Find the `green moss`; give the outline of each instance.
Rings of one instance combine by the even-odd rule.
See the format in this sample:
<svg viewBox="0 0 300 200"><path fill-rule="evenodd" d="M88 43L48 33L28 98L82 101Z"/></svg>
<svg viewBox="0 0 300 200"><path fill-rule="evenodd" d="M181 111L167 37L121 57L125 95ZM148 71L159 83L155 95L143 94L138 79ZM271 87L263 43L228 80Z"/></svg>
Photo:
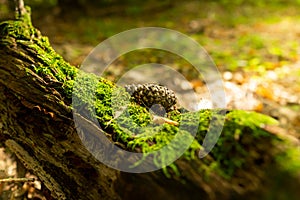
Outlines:
<svg viewBox="0 0 300 200"><path fill-rule="evenodd" d="M244 168L246 163L248 162L251 157L249 154L249 149L255 149L257 144L261 141L265 139L271 141L276 138L275 136L270 134L261 128L265 125L277 124L278 122L272 118L255 112L250 112L239 110L234 110L229 112L226 116L226 120L223 129L222 133L216 145L212 150L210 154L218 163L217 171L225 178L229 178L234 175L234 174L237 169ZM269 150L266 147L265 151Z"/></svg>
<svg viewBox="0 0 300 200"><path fill-rule="evenodd" d="M299 177L300 173L300 148L293 148L293 145L289 145L288 141L285 145L285 151L278 153L277 157L276 155L276 160L279 164L280 167L285 171L291 175L298 177ZM280 144L277 140L276 145L279 145L283 147L283 144Z"/></svg>
<svg viewBox="0 0 300 200"><path fill-rule="evenodd" d="M26 7L27 12L22 16L18 16L16 20L12 21L5 21L0 24L0 35L1 45L13 44L15 42L22 47L25 48L24 51L19 50L19 56L25 60L32 62L31 69L35 71L39 75L43 77L47 76L49 79L56 80L63 83L65 93L69 98L71 93L73 82L77 72L77 69L66 62L65 62L63 58L55 52L51 46L47 37L43 37L38 30L33 27L31 22L30 15L30 8ZM27 55L28 53L36 55L38 59L39 66L35 66L36 63Z"/></svg>
<svg viewBox="0 0 300 200"><path fill-rule="evenodd" d="M16 16L16 20L12 21L6 21L1 23L0 26L1 33L0 35L4 35L8 37L11 36L16 39L22 39L20 40L29 39L33 36L32 35L36 35L36 29L32 26L31 19L31 11L30 7L26 7L26 11L23 16Z"/></svg>

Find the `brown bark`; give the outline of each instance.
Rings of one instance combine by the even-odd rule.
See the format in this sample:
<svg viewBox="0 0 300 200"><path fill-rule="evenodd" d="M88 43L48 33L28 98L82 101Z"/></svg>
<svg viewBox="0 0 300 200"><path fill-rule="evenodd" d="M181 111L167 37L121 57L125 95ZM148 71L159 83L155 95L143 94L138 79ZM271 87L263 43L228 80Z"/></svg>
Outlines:
<svg viewBox="0 0 300 200"><path fill-rule="evenodd" d="M28 63L15 55L19 47L9 47L6 49L1 48L0 90L0 108L1 126L0 133L1 143L6 145L16 155L26 168L38 176L43 183L51 192L52 197L56 199L118 199L118 196L111 186L116 179L118 172L107 167L94 159L81 143L73 123L71 110L65 107L60 107L55 105L58 98L52 88L48 86L48 82L33 74L29 76L26 75L25 67Z"/></svg>

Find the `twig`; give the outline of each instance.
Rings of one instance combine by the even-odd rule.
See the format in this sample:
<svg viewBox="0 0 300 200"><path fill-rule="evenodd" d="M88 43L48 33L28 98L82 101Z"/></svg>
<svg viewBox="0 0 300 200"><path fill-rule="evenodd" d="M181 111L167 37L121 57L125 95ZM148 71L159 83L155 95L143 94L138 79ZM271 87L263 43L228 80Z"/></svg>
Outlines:
<svg viewBox="0 0 300 200"><path fill-rule="evenodd" d="M22 0L14 0L15 4L15 10L18 17L19 17L23 16L26 12L26 10L24 6L24 1Z"/></svg>
<svg viewBox="0 0 300 200"><path fill-rule="evenodd" d="M9 183L24 182L31 182L35 181L35 178L8 178L4 179L0 179L0 183Z"/></svg>
<svg viewBox="0 0 300 200"><path fill-rule="evenodd" d="M154 116L153 114L152 119L155 124L163 124L165 123L170 124L176 126L177 126L180 124L176 121L174 121L170 119L163 117L155 115Z"/></svg>

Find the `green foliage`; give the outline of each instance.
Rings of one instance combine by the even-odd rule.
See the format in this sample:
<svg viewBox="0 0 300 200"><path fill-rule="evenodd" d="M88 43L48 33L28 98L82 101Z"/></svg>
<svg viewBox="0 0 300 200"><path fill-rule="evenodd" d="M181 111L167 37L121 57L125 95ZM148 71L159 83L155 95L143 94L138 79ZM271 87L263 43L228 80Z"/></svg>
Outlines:
<svg viewBox="0 0 300 200"><path fill-rule="evenodd" d="M278 125L278 121L273 118L270 117L260 113L243 111L244 110L236 110L232 111L226 116L228 121L233 122L238 125L248 127L255 131L254 133L258 133L256 131L259 131L265 125ZM259 132L257 136L261 135L260 134Z"/></svg>
<svg viewBox="0 0 300 200"><path fill-rule="evenodd" d="M211 0L214 2L219 3L223 5L230 6L240 6L244 4L251 4L257 6L277 5L282 5L288 3L292 3L299 6L300 2L299 0L265 0L250 1L248 0Z"/></svg>
<svg viewBox="0 0 300 200"><path fill-rule="evenodd" d="M291 148L292 144L291 146L287 146L285 151L278 154L276 158L280 166L286 171L294 175L299 176L300 174L300 170L299 172L300 166L300 148ZM279 144L277 145L281 145L283 144Z"/></svg>
<svg viewBox="0 0 300 200"><path fill-rule="evenodd" d="M263 126L268 125L274 125L278 123L275 119L255 112L250 112L239 110L235 110L230 112L226 116L226 122L223 128L223 132L211 154L218 161L220 169L218 170L224 177L229 178L235 173L236 169L243 168L245 163L247 159L250 155L248 153L249 145L253 145L253 148L257 143L264 138L269 138L270 142L275 137L271 135L266 131L262 129Z"/></svg>

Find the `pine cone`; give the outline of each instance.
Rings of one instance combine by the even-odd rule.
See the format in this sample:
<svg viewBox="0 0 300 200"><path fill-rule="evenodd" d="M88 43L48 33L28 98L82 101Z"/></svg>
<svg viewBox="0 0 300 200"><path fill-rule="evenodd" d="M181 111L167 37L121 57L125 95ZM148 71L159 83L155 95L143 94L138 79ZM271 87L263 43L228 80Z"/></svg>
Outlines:
<svg viewBox="0 0 300 200"><path fill-rule="evenodd" d="M171 90L166 87L155 84L149 83L145 83L147 84L136 84L126 85L125 88L128 93L132 96L135 102L142 106L144 106L148 108L148 109L152 107L151 111L153 109L152 105L153 107L155 104L154 112L159 112L160 109L164 110L161 108L156 109L158 108L155 106L159 106L163 107L166 112L172 111L172 110L176 109L177 98L175 95L174 91Z"/></svg>

